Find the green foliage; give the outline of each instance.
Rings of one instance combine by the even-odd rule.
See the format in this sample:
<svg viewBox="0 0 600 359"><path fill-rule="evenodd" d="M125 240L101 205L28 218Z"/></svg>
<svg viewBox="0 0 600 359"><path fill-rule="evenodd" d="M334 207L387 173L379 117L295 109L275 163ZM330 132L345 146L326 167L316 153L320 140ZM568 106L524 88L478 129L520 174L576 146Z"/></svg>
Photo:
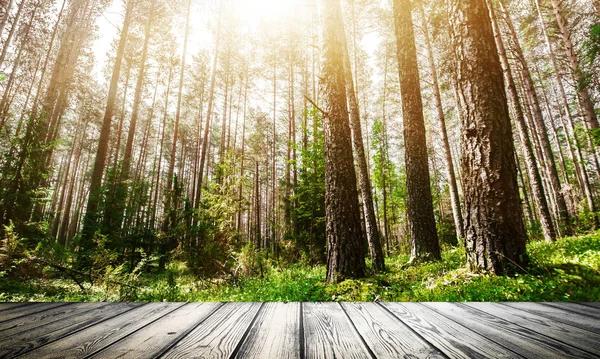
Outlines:
<svg viewBox="0 0 600 359"><path fill-rule="evenodd" d="M293 239L308 257L315 263L324 261L326 239L325 235L325 164L323 131L321 114L316 110L305 113L308 122L313 122L310 131L312 139L301 153L302 162L299 171L299 184L291 201L297 201L295 212L297 230L296 235Z"/></svg>
<svg viewBox="0 0 600 359"><path fill-rule="evenodd" d="M495 276L487 274L473 274L464 268L465 255L462 248L446 247L443 253L443 261L413 265L407 265L408 255L398 255L387 259L388 272L377 274L365 279L345 281L335 285L325 285L325 267L296 264L282 268L251 247L244 247L236 255L236 261L239 265L238 274L232 277L208 280L199 278L191 272L184 262L172 261L163 272L149 273L145 264L140 265L129 274L122 267L109 264L98 280L83 293L73 282L66 279L46 280L39 278L25 280L9 278L0 281L0 301L122 300L157 301L169 300L174 301L371 301L375 300L394 301L600 301L600 231L586 236L565 238L549 244L542 241L532 241L527 248L532 261L526 271L512 277ZM144 263L152 262L150 257Z"/></svg>
<svg viewBox="0 0 600 359"><path fill-rule="evenodd" d="M374 200L379 203L378 208L378 215L382 224L387 216L389 227L383 233L389 232L394 233L394 228L401 227L405 223L404 219L397 215L400 213L406 213L407 206L406 201L407 193L406 184L406 175L403 168L398 168L389 157L388 141L385 127L381 120L376 120L373 126L373 134L371 142L371 146L375 152L373 159L372 177L374 194ZM409 250L405 245L401 250L405 252ZM391 241L391 235L388 235L388 240ZM408 244L405 240L403 243Z"/></svg>

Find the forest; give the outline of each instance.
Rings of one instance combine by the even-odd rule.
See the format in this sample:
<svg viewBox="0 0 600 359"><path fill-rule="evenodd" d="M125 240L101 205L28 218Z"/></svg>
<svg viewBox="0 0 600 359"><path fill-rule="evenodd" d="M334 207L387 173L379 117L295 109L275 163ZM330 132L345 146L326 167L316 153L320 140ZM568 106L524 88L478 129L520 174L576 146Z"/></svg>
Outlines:
<svg viewBox="0 0 600 359"><path fill-rule="evenodd" d="M600 0L1 0L0 13L0 301L104 300L189 301L370 301L551 300L600 301L600 129Z"/></svg>

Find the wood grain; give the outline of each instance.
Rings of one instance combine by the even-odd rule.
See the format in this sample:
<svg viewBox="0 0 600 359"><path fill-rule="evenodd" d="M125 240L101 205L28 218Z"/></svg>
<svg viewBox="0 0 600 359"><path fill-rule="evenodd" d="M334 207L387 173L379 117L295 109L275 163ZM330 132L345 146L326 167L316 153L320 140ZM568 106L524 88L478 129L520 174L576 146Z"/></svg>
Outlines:
<svg viewBox="0 0 600 359"><path fill-rule="evenodd" d="M560 322L584 329L593 333L600 334L600 321L596 318L582 315L574 313L542 303L522 302L508 302L500 304L515 310L524 311L548 318Z"/></svg>
<svg viewBox="0 0 600 359"><path fill-rule="evenodd" d="M30 315L25 318L19 318L0 323L0 335L4 337L27 331L57 321L69 320L70 317L76 315L80 315L85 312L99 308L103 306L109 305L109 303L71 303L67 305L57 307Z"/></svg>
<svg viewBox="0 0 600 359"><path fill-rule="evenodd" d="M594 309L594 308L576 303L565 303L547 302L543 304L574 313L595 318L600 319L600 311Z"/></svg>
<svg viewBox="0 0 600 359"><path fill-rule="evenodd" d="M454 303L425 303L424 305L433 309L456 322L481 334L513 351L526 357L545 358L589 358L594 356L589 353L554 339L547 337L540 333L517 325L506 320L466 306Z"/></svg>
<svg viewBox="0 0 600 359"><path fill-rule="evenodd" d="M221 304L219 303L188 303L174 311L145 327L92 356L94 358L152 358L160 356L166 348L185 337L187 333L203 320L213 313Z"/></svg>
<svg viewBox="0 0 600 359"><path fill-rule="evenodd" d="M469 358L487 359L488 358L524 358L515 353L479 334L467 328L452 321L420 303L382 303L383 306L389 310L424 338L450 358L456 359Z"/></svg>
<svg viewBox="0 0 600 359"><path fill-rule="evenodd" d="M596 309L597 309L598 314L600 314L600 302L583 302L581 303L577 303L579 304L592 307Z"/></svg>
<svg viewBox="0 0 600 359"><path fill-rule="evenodd" d="M0 302L0 312L9 309L11 309L27 305L31 305L33 303L21 302ZM1 312L0 314L1 316Z"/></svg>
<svg viewBox="0 0 600 359"><path fill-rule="evenodd" d="M116 316L133 309L142 305L141 303L117 303L103 306L98 302L98 308L72 317L64 321L56 321L39 327L35 329L0 339L0 357L5 358L9 358L26 353L37 348L65 337L98 323Z"/></svg>
<svg viewBox="0 0 600 359"><path fill-rule="evenodd" d="M600 353L600 335L589 332L584 332L573 326L566 324L541 316L522 311L516 311L510 307L504 306L494 303L468 303L467 305L508 321L519 326L541 333L556 340L570 343L580 349Z"/></svg>
<svg viewBox="0 0 600 359"><path fill-rule="evenodd" d="M89 356L142 328L183 305L183 303L150 303L93 326L62 339L54 342L32 351L20 357L33 359L53 357L54 358L80 358Z"/></svg>
<svg viewBox="0 0 600 359"><path fill-rule="evenodd" d="M305 303L303 306L303 311L305 354L306 358L358 358L373 358L357 332L338 303Z"/></svg>
<svg viewBox="0 0 600 359"><path fill-rule="evenodd" d="M235 358L245 358L254 359L265 358L300 359L300 327L301 303L265 303L258 315L253 326L250 330L246 339L236 354Z"/></svg>
<svg viewBox="0 0 600 359"><path fill-rule="evenodd" d="M183 359L202 358L228 358L232 355L253 321L262 305L261 303L227 303L204 322L196 328L180 341L166 353L164 354L163 358L179 358Z"/></svg>
<svg viewBox="0 0 600 359"><path fill-rule="evenodd" d="M66 305L66 303L29 303L28 305L9 308L1 312L0 313L0 323L6 322L10 320L34 314L50 309Z"/></svg>
<svg viewBox="0 0 600 359"><path fill-rule="evenodd" d="M444 357L441 352L426 342L420 337L409 327L382 307L376 303L343 303L342 306L354 326L373 353L378 358L395 358L407 356L414 358L432 359Z"/></svg>

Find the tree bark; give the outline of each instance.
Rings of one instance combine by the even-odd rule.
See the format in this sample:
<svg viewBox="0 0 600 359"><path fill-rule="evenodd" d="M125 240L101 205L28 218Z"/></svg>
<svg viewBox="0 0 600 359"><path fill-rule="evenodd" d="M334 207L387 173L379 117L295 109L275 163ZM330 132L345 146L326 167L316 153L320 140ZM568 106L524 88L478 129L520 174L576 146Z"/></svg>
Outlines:
<svg viewBox="0 0 600 359"><path fill-rule="evenodd" d="M360 117L360 109L354 85L354 81L350 62L350 58L346 39L344 38L344 57L346 89L350 112L349 113L352 136L354 148L354 154L358 168L358 176L364 214L366 234L374 271L381 271L385 270L385 260L382 247L380 235L378 230L373 201L373 193L369 174L369 170L366 159Z"/></svg>
<svg viewBox="0 0 600 359"><path fill-rule="evenodd" d="M360 216L352 151L352 144L347 105L344 69L344 29L339 0L325 0L323 4L323 54L322 81L325 104L324 109L325 169L326 192L325 196L327 251L327 282L334 283L346 278L357 278L365 275L364 245L365 241L360 222Z"/></svg>
<svg viewBox="0 0 600 359"><path fill-rule="evenodd" d="M462 150L463 187L466 217L466 240L467 264L472 271L485 270L497 275L513 271L514 266L521 267L529 261L526 251L527 235L519 196L513 139L503 79L503 74L486 5L484 0L448 0L448 12L452 29L452 40L457 62L459 96L462 112L461 146Z"/></svg>
<svg viewBox="0 0 600 359"><path fill-rule="evenodd" d="M3 48L0 54L0 69L1 69L7 54L8 49L10 46L13 37L18 27L18 25L25 3L29 0L21 0L21 3L20 3L7 38L3 44ZM9 14L7 12L5 17L7 18Z"/></svg>
<svg viewBox="0 0 600 359"><path fill-rule="evenodd" d="M582 191L584 194L589 212L596 212L596 204L593 196L587 171L582 156L580 142L575 131L574 121L571 112L564 86L563 79L558 64L543 17L539 0L536 0L535 3L542 31L554 70L563 107L566 114L568 126L573 135L576 150L577 160L580 165L580 173L583 184Z"/></svg>
<svg viewBox="0 0 600 359"><path fill-rule="evenodd" d="M441 254L433 208L426 139L426 133L424 121L420 82L417 60L411 5L410 0L394 0L394 7L395 29L397 44L397 50L404 128L407 198L407 208L411 245L411 262L417 262L441 259Z"/></svg>
<svg viewBox="0 0 600 359"><path fill-rule="evenodd" d="M123 25L121 32L116 59L112 74L106 107L99 138L91 179L86 212L84 219L84 226L82 234L81 247L83 251L90 250L92 245L92 240L97 229L101 196L102 178L104 174L113 114L121 67L124 55L124 51L134 7L134 0L128 0Z"/></svg>
<svg viewBox="0 0 600 359"><path fill-rule="evenodd" d="M557 0L551 0L552 5L555 17L561 32L565 53L570 63L570 69L575 83L576 89L578 93L581 106L584 108L587 121L592 129L599 129L599 124L598 120L589 90L589 86L587 85L576 53L571 38L571 33L566 18L564 17L561 3Z"/></svg>
<svg viewBox="0 0 600 359"><path fill-rule="evenodd" d="M4 6L4 15L1 22L0 23L0 39L2 38L2 34L9 17L12 6L14 2L14 0L9 0Z"/></svg>
<svg viewBox="0 0 600 359"><path fill-rule="evenodd" d="M493 5L490 0L487 0L492 26L502 68L504 72L504 76L508 97L513 108L514 120L517 125L520 139L523 149L527 171L531 184L533 197L537 208L544 237L547 242L553 242L556 238L556 233L552 224L552 220L541 178L534 153L532 144L527 131L527 126L520 102L516 85L512 75L505 48L497 22Z"/></svg>
<svg viewBox="0 0 600 359"><path fill-rule="evenodd" d="M542 112L540 104L531 73L528 66L516 32L509 14L506 9L502 0L498 2L507 24L514 48L514 53L517 57L523 83L527 98L530 102L534 123L539 136L540 146L543 153L543 160L550 185L549 190L551 195L556 199L557 215L561 231L567 234L571 234L569 214L563 194L561 191L562 188L555 161Z"/></svg>
<svg viewBox="0 0 600 359"><path fill-rule="evenodd" d="M465 238L464 225L456 176L446 125L446 121L441 96L436 66L432 47L430 39L429 26L421 4L420 9L423 20L423 29L425 36L425 42L433 84L432 84L438 117L440 123L442 138L448 171L451 200L453 215L457 234L461 241Z"/></svg>

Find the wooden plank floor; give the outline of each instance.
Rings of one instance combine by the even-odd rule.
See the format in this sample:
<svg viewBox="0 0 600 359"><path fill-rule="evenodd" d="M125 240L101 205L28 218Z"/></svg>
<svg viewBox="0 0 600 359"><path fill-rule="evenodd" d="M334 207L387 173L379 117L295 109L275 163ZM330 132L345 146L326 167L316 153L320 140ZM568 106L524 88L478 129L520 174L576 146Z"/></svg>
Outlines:
<svg viewBox="0 0 600 359"><path fill-rule="evenodd" d="M542 358L600 358L600 305L596 303L111 303L0 303L0 358L267 358Z"/></svg>

